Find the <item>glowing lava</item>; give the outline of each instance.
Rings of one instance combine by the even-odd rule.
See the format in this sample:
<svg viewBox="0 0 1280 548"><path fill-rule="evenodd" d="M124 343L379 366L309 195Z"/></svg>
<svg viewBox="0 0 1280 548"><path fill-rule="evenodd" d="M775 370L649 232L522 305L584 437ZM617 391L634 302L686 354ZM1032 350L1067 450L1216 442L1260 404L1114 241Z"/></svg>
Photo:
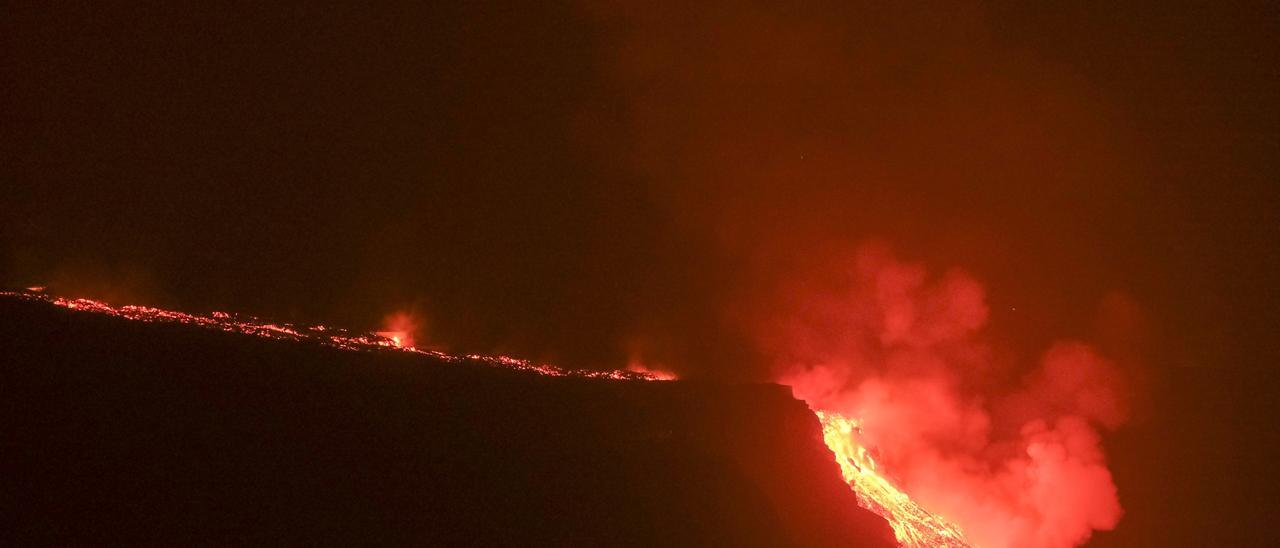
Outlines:
<svg viewBox="0 0 1280 548"><path fill-rule="evenodd" d="M65 308L151 323L177 323L208 329L280 340L306 342L355 351L396 351L420 354L451 363L466 363L511 369L549 376L636 381L675 380L675 374L634 362L625 370L599 371L568 369L506 356L489 356L476 354L454 355L434 350L424 350L414 347L411 339L412 325L407 316L397 320L390 331L374 333L359 333L323 325L305 326L269 322L250 316L220 312L204 315L165 310L151 307L128 305L116 307L96 300L53 297L33 289L23 293L0 292L0 296L45 302ZM834 454L844 478L855 494L861 506L880 515L889 522L899 543L907 547L970 547L957 527L942 518L923 509L879 472L867 449L858 440L858 421L834 413L815 411L822 427L825 442Z"/></svg>
<svg viewBox="0 0 1280 548"><path fill-rule="evenodd" d="M69 309L109 315L126 319L151 323L177 323L208 329L281 340L305 342L355 351L399 351L425 355L448 363L465 363L530 372L547 376L646 381L665 380L665 376L657 373L617 370L607 371L568 369L507 356L492 356L476 354L455 355L435 350L424 350L413 346L407 329L381 333L361 333L322 325L306 326L270 322L250 316L216 311L205 315L166 310L152 307L129 305L116 307L103 302L87 299L71 299L30 292L20 293L0 292L0 296L4 296L44 302Z"/></svg>
<svg viewBox="0 0 1280 548"><path fill-rule="evenodd" d="M941 517L924 510L878 471L876 464L866 448L858 442L859 421L834 413L815 411L822 425L824 440L835 455L845 481L855 493L860 505L886 519L894 531L896 539L902 546L914 548L965 547L970 546L959 528Z"/></svg>

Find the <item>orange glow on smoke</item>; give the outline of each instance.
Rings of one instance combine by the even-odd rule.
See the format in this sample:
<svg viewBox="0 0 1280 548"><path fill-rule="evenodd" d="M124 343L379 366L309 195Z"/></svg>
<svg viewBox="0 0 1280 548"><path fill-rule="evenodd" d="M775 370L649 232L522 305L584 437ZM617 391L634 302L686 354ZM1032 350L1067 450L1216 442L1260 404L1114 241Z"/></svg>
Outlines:
<svg viewBox="0 0 1280 548"><path fill-rule="evenodd" d="M633 357L629 360L625 370L632 372L652 376L659 380L677 380L676 374L659 365L647 364L637 357Z"/></svg>
<svg viewBox="0 0 1280 548"><path fill-rule="evenodd" d="M774 359L777 379L819 414L826 441L863 506L887 518L904 547L980 545L985 548L1067 548L1085 543L1094 531L1114 529L1123 513L1101 444L1102 433L1121 427L1129 415L1121 367L1084 342L1061 340L1051 343L1037 360L1003 363L984 330L990 314L983 285L957 269L933 276L923 265L902 261L883 246L865 246L851 253L846 262L834 261L782 289L783 297L759 322L761 347Z"/></svg>
<svg viewBox="0 0 1280 548"><path fill-rule="evenodd" d="M385 317L383 323L383 330L375 333L378 335L387 338L397 347L404 348L416 348L415 337L419 330L419 323L415 316L404 311L391 314Z"/></svg>

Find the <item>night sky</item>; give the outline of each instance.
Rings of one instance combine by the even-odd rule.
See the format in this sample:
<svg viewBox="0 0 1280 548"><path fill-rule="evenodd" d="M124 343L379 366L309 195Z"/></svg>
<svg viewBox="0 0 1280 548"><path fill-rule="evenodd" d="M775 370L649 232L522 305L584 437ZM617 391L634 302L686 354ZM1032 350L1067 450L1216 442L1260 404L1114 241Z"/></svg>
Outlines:
<svg viewBox="0 0 1280 548"><path fill-rule="evenodd" d="M1274 452L1270 404L1250 404L1268 396L1280 350L1274 328L1280 324L1280 11L1271 3L1072 3L911 9L821 1L783 4L695 3L697 7L580 3L440 2L368 5L108 6L86 3L9 3L0 19L0 286L48 285L57 293L196 310L234 310L288 320L374 327L391 311L412 310L426 320L426 341L452 350L508 353L575 366L616 368L637 355L688 376L762 380L769 372L737 319L768 307L766 294L797 272L809 272L862 242L877 241L935 269L962 267L987 287L992 336L1029 355L1058 337L1091 337L1100 304L1118 295L1142 312L1141 392L1148 418L1200 409L1220 417L1177 435L1178 445L1214 431L1210 446L1249 443L1250 457L1219 449L1194 454L1195 463L1245 467L1228 486L1257 489L1264 451ZM1122 497L1138 524L1159 522L1124 496L1159 497L1160 485L1118 474ZM1174 476L1161 481L1190 483L1185 499L1235 500L1209 480ZM1122 464L1160 453L1149 445L1115 457ZM1270 504L1274 489L1249 493L1254 508ZM1204 395L1183 387L1186 378L1208 379Z"/></svg>

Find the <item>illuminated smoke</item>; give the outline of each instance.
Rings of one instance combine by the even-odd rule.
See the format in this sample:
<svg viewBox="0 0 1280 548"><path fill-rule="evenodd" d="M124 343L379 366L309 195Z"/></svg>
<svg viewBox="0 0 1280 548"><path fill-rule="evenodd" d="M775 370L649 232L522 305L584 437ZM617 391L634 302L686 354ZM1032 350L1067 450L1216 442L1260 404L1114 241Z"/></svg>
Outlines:
<svg viewBox="0 0 1280 548"><path fill-rule="evenodd" d="M416 348L417 335L422 328L417 315L409 312L399 311L386 316L383 321L383 330L375 333L392 341L397 347L408 348Z"/></svg>
<svg viewBox="0 0 1280 548"><path fill-rule="evenodd" d="M674 380L678 377L674 373L660 366L650 365L643 362L637 358L633 357L628 363L624 370L643 375L649 376L656 380Z"/></svg>
<svg viewBox="0 0 1280 548"><path fill-rule="evenodd" d="M922 266L901 261L882 247L864 246L823 282L800 280L783 293L778 314L761 320L760 340L778 367L778 379L814 408L856 419L859 439L882 471L923 507L957 523L969 541L984 547L1066 547L1085 542L1093 531L1113 528L1123 513L1100 444L1099 429L1115 429L1128 418L1118 368L1086 344L1060 341L1044 352L1030 375L1005 372L982 333L988 313L982 286L959 270L932 277ZM1013 383L997 382L1013 374Z"/></svg>
<svg viewBox="0 0 1280 548"><path fill-rule="evenodd" d="M647 183L654 200L670 214L671 264L692 264L659 287L698 287L677 299L659 293L637 336L656 343L656 356L684 376L769 378L789 385L816 410L859 424L858 443L878 465L878 472L926 510L958 523L967 540L978 546L1060 547L1083 543L1093 531L1114 528L1122 513L1098 436L1124 422L1129 412L1117 354L1106 354L1082 341L1054 341L1054 332L1088 313L1073 308L1099 297L1071 282L1097 273L1077 233L1134 171L1126 129L1114 122L1112 105L1086 81L1011 44L1009 22L984 6L936 5L926 9L889 3L811 2L748 5L717 1L658 5L620 1L589 5L610 41L609 74L619 94L617 109L592 112L581 125L593 146ZM990 309L984 284L960 270L937 271L898 258L884 246L855 246L877 235L926 260L971 265L1000 283L993 290L1027 304L1040 324L1017 325L1020 315ZM732 354L740 346L757 352Z"/></svg>

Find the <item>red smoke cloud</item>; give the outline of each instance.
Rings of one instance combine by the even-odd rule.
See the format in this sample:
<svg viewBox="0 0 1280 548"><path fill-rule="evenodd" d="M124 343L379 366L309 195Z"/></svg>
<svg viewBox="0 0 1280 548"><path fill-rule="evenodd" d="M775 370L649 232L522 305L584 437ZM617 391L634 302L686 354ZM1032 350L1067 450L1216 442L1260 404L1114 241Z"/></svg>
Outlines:
<svg viewBox="0 0 1280 548"><path fill-rule="evenodd" d="M1029 374L1019 374L1018 363L1004 363L983 334L989 311L982 285L960 270L932 276L923 266L901 261L882 246L863 246L824 275L796 280L779 293L779 306L758 321L758 341L775 363L777 379L815 407L862 419L861 441L871 448L882 468L923 506L957 522L976 545L987 547L1065 547L1085 542L1094 530L1113 529L1123 513L1100 444L1099 430L1117 429L1129 416L1119 368L1085 343L1064 340L1050 346Z"/></svg>
<svg viewBox="0 0 1280 548"><path fill-rule="evenodd" d="M1113 528L1123 514L1100 444L1100 434L1123 425L1130 413L1128 382L1117 364L1137 358L1131 339L1142 326L1136 308L1124 298L1104 298L1096 346L1053 336L1074 330L1113 283L1095 250L1104 244L1093 231L1114 198L1130 191L1139 155L1128 145L1135 140L1107 97L1087 80L1016 45L1023 28L1001 10L948 4L922 9L883 3L813 2L747 5L723 2L654 5L621 1L589 5L610 45L607 69L620 96L584 113L581 139L646 183L651 197L668 215L659 265L679 265L654 280L638 337L650 342L643 358L670 365L683 376L768 378L791 385L811 406L862 420L860 441L872 449L881 468L925 508L957 522L978 546L1058 547L1080 544L1095 531ZM935 272L898 258L884 246L851 247L871 235L881 235L930 260L971 265L993 281L1001 307L993 309L983 284L961 270Z"/></svg>

